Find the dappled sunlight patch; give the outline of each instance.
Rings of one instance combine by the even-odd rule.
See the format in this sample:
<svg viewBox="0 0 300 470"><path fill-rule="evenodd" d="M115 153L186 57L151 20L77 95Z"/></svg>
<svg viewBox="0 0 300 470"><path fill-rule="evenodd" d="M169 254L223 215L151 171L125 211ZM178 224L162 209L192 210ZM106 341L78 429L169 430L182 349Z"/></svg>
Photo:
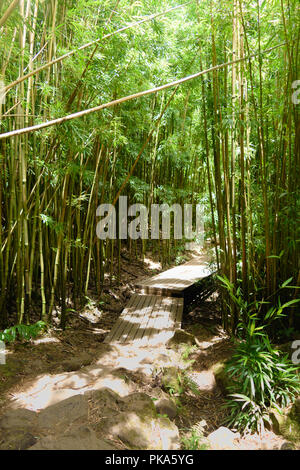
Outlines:
<svg viewBox="0 0 300 470"><path fill-rule="evenodd" d="M198 346L200 350L204 350L208 349L217 344L222 342L224 339L224 338L219 336L215 336L207 340L205 340L198 343Z"/></svg>
<svg viewBox="0 0 300 470"><path fill-rule="evenodd" d="M73 373L68 376L63 378L61 381L57 381L55 384L55 389L63 389L68 388L72 389L77 390L84 388L90 384L93 380L93 377L89 374L82 371L81 373L81 371L75 374Z"/></svg>
<svg viewBox="0 0 300 470"><path fill-rule="evenodd" d="M164 345L156 347L154 351L151 346L144 347L140 344L135 343L127 344L116 344L107 346L108 348L97 362L96 364L108 367L121 368L130 371L138 371L150 376L155 368L164 367L171 364L175 355L177 360L179 360L175 352L167 349Z"/></svg>
<svg viewBox="0 0 300 470"><path fill-rule="evenodd" d="M94 328L90 330L90 333L93 335L103 335L108 333L109 331L108 329Z"/></svg>
<svg viewBox="0 0 300 470"><path fill-rule="evenodd" d="M61 342L58 338L54 337L43 337L45 338L40 338L32 341L34 345L44 344L55 343L61 343Z"/></svg>
<svg viewBox="0 0 300 470"><path fill-rule="evenodd" d="M212 371L209 370L199 371L194 371L187 373L188 378L196 385L197 389L202 390L207 390L211 391L216 387L216 383L214 375Z"/></svg>
<svg viewBox="0 0 300 470"><path fill-rule="evenodd" d="M13 408L25 408L33 411L37 411L43 409L52 404L62 400L76 394L76 391L72 390L61 390L57 392L55 389L55 383L57 380L56 376L45 375L38 378L29 388L24 390L17 393L12 394L13 404Z"/></svg>
<svg viewBox="0 0 300 470"><path fill-rule="evenodd" d="M103 313L104 312L100 311L97 307L91 307L88 309L83 310L85 311L80 312L79 317L85 320L86 320L92 324L97 323L101 320Z"/></svg>
<svg viewBox="0 0 300 470"><path fill-rule="evenodd" d="M160 262L154 261L149 258L146 258L145 256L144 261L145 263L149 269L154 270L161 270L162 268L162 266Z"/></svg>
<svg viewBox="0 0 300 470"><path fill-rule="evenodd" d="M260 434L256 433L246 435L238 439L238 446L240 450L255 450L259 449L264 450L272 450L277 449L279 450L285 441L282 437L276 435L274 432L266 430Z"/></svg>

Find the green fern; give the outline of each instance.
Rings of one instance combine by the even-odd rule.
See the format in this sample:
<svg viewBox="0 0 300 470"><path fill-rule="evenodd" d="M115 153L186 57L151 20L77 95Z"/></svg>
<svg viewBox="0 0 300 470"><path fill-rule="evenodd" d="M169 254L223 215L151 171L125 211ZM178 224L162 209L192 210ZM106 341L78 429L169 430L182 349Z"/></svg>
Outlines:
<svg viewBox="0 0 300 470"><path fill-rule="evenodd" d="M19 324L4 330L3 332L0 332L0 340L6 343L11 343L19 339L29 341L34 338L35 338L41 333L47 329L47 325L44 321L39 321L31 325Z"/></svg>

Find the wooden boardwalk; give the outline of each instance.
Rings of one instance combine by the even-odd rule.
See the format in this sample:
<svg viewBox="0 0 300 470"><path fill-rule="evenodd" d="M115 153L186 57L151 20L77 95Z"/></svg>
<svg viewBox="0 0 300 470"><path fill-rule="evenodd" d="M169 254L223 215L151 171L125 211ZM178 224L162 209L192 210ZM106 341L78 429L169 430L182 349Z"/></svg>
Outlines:
<svg viewBox="0 0 300 470"><path fill-rule="evenodd" d="M173 336L175 329L180 327L183 309L183 299L177 298L138 294L134 294L125 308L119 318L106 338L104 343L133 343L137 346L142 346L155 345L164 343Z"/></svg>
<svg viewBox="0 0 300 470"><path fill-rule="evenodd" d="M188 262L163 272L153 277L144 279L136 284L137 289L146 294L166 295L168 296L183 297L184 291L192 286L197 282L211 275L211 272L204 260L204 257L194 258Z"/></svg>
<svg viewBox="0 0 300 470"><path fill-rule="evenodd" d="M183 310L185 292L192 288L199 281L206 278L211 275L211 271L207 267L206 257L204 255L193 259L186 263L161 273L153 277L145 279L137 283L136 287L139 293L133 295L110 332L105 339L104 343L119 344L133 344L136 346L153 346L166 343L174 334L176 329L180 328Z"/></svg>

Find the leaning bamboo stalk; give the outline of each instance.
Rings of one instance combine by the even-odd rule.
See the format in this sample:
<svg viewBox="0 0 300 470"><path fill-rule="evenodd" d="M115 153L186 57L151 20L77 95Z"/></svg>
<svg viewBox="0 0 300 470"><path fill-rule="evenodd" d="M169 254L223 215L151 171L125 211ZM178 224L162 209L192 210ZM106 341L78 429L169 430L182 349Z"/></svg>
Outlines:
<svg viewBox="0 0 300 470"><path fill-rule="evenodd" d="M18 5L19 4L19 0L13 0L9 7L7 9L2 17L1 16L0 23L0 29L8 19L9 17L13 12Z"/></svg>
<svg viewBox="0 0 300 470"><path fill-rule="evenodd" d="M97 44L113 36L131 28L138 26L143 23L150 21L160 16L166 15L170 12L183 7L193 2L189 2L187 3L173 7L163 12L158 13L150 16L141 20L130 25L125 26L94 41L92 41L83 45L77 49L72 50L60 57L52 60L42 66L27 74L19 77L19 78L7 85L4 89L4 93L8 91L15 86L33 76L57 63L62 61L67 58L73 55L77 52Z"/></svg>
<svg viewBox="0 0 300 470"><path fill-rule="evenodd" d="M30 127L19 129L5 133L0 134L0 140L11 137L32 132L59 124L81 117L85 116L90 114L128 101L134 99L149 95L181 84L199 77L210 72L219 70L225 67L227 67L233 64L248 60L258 55L258 53L255 53L243 58L236 59L236 60L214 66L200 72L166 84L161 86L132 94L92 108L86 109L82 111L74 113ZM286 42L284 42L263 51L260 54L268 53L286 44Z"/></svg>

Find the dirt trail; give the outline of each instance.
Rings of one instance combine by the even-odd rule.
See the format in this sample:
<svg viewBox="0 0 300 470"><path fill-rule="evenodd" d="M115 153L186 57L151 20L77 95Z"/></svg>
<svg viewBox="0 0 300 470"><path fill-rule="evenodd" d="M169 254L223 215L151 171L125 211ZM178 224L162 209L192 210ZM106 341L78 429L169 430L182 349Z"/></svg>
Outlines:
<svg viewBox="0 0 300 470"><path fill-rule="evenodd" d="M0 373L0 449L55 448L83 448L87 449L132 448L177 449L182 447L182 439L189 437L195 429L205 436L222 426L226 412L223 407L225 397L215 381L213 366L220 361L226 360L232 354L232 344L220 326L218 298L216 294L187 311L183 317L182 334L188 343L180 348L176 343L155 348L139 348L135 346L103 344L103 340L122 309L132 291L137 276L151 273L143 265L129 266L125 264L127 271L134 271L119 288L107 285L106 292L108 303L100 307L92 302L78 315L70 316L67 331L52 330L44 337L30 344L18 343L9 347L6 366L2 366ZM280 448L283 441L272 433L267 433L263 436L252 435L237 441L234 447L244 449ZM166 392L171 390L164 377L175 369L175 378L181 369L198 390L185 387L172 397ZM188 344L191 337L196 337L196 343Z"/></svg>

